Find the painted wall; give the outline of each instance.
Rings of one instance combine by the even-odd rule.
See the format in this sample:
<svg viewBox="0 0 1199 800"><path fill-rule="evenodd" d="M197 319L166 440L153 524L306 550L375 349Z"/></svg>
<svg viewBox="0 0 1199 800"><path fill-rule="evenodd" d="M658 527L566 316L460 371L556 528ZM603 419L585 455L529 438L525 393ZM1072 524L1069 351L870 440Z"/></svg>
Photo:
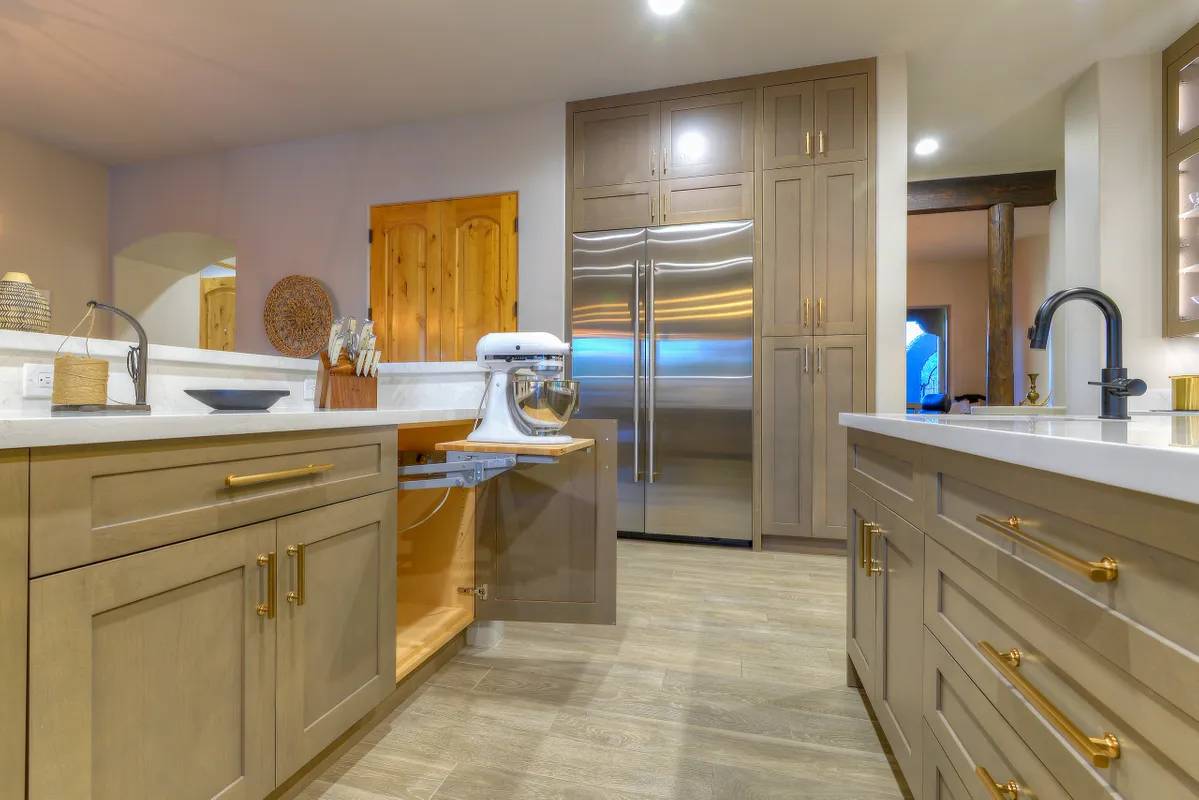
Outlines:
<svg viewBox="0 0 1199 800"><path fill-rule="evenodd" d="M201 231L228 239L235 245L238 262L238 351L272 353L262 325L262 309L268 289L281 278L296 273L318 277L329 289L339 314L365 315L368 303L369 275L368 227L370 206L378 204L514 191L519 192L519 280L520 328L564 332L564 128L562 103L550 103L504 111L417 123L114 168L111 173L110 250L114 254L143 237L169 231Z"/></svg>
<svg viewBox="0 0 1199 800"><path fill-rule="evenodd" d="M92 298L108 299L107 193L108 179L106 167L22 135L0 129L0 273L9 271L28 272L35 286L50 293L52 317L50 332L66 333L84 313L83 303ZM104 336L111 328L107 315L96 319L96 333Z"/></svg>
<svg viewBox="0 0 1199 800"><path fill-rule="evenodd" d="M911 307L932 306L949 306L949 394L954 395L969 393L986 394L987 299L988 295L987 264L985 260L960 262L908 263L907 305Z"/></svg>
<svg viewBox="0 0 1199 800"><path fill-rule="evenodd" d="M877 201L875 225L876 235L876 272L875 341L873 391L876 411L902 413L905 409L905 331L907 300L907 288L908 76L906 54L880 56L877 61L877 130L876 175Z"/></svg>
<svg viewBox="0 0 1199 800"><path fill-rule="evenodd" d="M113 262L114 301L117 306L130 312L140 321L152 342L165 345L196 348L199 343L199 308L200 274L196 272L186 272L117 255ZM137 336L130 326L122 320L115 320L114 338L133 340Z"/></svg>

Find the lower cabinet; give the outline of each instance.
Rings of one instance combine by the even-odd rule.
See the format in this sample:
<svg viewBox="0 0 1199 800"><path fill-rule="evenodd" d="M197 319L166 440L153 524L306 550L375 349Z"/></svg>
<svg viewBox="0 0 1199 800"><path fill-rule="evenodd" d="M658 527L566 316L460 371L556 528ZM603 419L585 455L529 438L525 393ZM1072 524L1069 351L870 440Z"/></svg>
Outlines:
<svg viewBox="0 0 1199 800"><path fill-rule="evenodd" d="M160 798L209 798L258 800L375 705L394 685L394 621L385 619L395 596L395 492L385 492L40 578L30 581L29 799L156 800Z"/></svg>

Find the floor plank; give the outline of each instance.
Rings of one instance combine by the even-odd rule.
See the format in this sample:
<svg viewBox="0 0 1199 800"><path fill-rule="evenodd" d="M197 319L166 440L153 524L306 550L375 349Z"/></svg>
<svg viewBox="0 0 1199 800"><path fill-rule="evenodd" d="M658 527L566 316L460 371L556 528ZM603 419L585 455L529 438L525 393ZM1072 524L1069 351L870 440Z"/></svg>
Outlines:
<svg viewBox="0 0 1199 800"><path fill-rule="evenodd" d="M845 686L844 559L836 556L760 553L734 549L622 540L618 548L618 624L614 626L508 623L502 643L488 650L467 648L300 795L306 800L707 800L886 800L904 797L858 692Z"/></svg>

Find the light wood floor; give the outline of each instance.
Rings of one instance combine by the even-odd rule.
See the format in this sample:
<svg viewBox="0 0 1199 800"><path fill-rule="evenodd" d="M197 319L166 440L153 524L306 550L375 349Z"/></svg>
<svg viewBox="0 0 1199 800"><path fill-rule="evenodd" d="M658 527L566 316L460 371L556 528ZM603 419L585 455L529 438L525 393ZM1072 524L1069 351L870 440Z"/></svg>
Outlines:
<svg viewBox="0 0 1199 800"><path fill-rule="evenodd" d="M859 693L845 687L844 557L769 553L621 540L617 627L507 623L503 642L491 650L466 650L304 791L303 800L503 800L510 798L581 800L675 798L682 800L868 800L903 797Z"/></svg>

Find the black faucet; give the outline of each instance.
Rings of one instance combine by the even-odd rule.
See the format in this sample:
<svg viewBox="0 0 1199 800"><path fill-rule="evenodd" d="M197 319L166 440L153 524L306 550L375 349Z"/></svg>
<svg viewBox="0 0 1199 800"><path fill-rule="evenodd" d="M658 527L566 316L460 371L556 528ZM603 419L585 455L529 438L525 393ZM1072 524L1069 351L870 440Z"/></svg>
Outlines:
<svg viewBox="0 0 1199 800"><path fill-rule="evenodd" d="M1046 350L1053 316L1059 307L1068 301L1076 299L1088 300L1100 309L1105 318L1106 358L1100 381L1088 383L1101 387L1101 419L1128 420L1127 397L1144 395L1148 386L1141 379L1130 379L1122 363L1122 318L1118 306L1109 296L1095 289L1084 287L1077 287L1056 292L1048 297L1038 309L1033 324L1027 331L1031 349Z"/></svg>

